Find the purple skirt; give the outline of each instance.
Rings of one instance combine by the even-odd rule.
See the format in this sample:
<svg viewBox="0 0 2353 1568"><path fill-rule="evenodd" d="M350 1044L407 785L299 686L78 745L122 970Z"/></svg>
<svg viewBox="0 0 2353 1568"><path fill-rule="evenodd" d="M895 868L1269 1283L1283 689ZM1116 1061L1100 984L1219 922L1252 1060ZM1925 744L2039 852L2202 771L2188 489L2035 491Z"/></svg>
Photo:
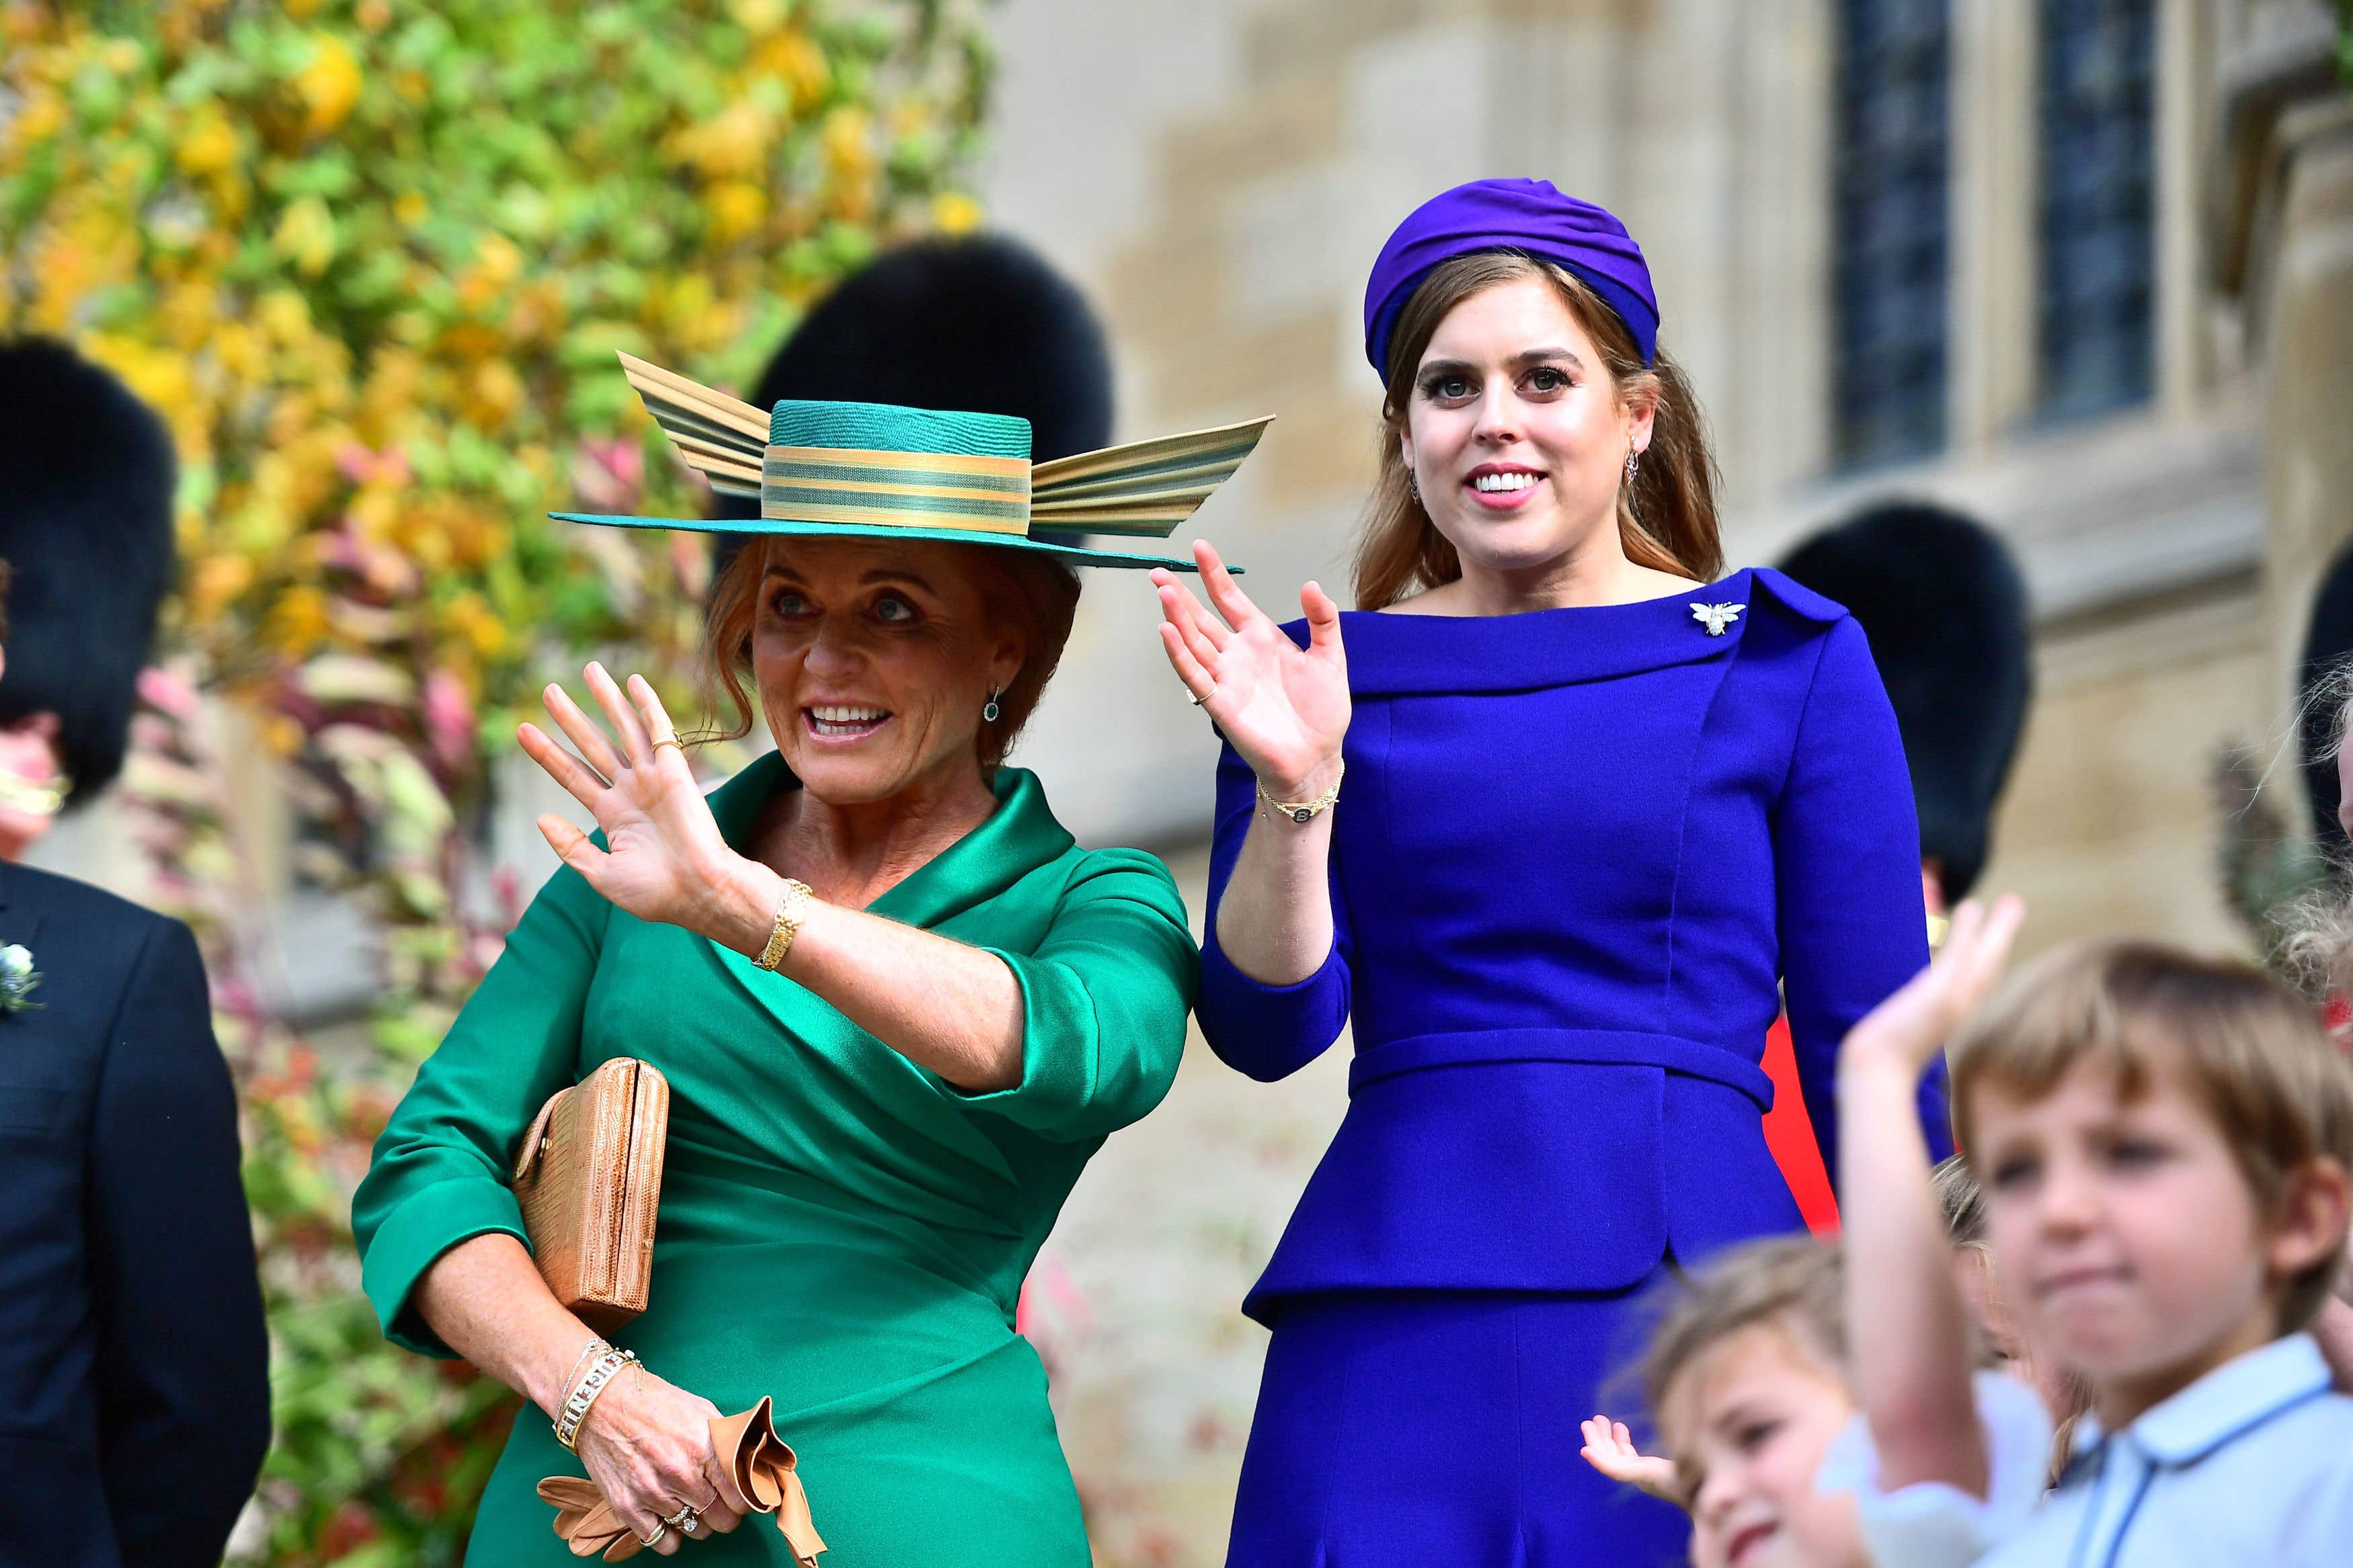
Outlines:
<svg viewBox="0 0 2353 1568"><path fill-rule="evenodd" d="M1690 1525L1680 1510L1604 1479L1581 1458L1580 1421L1599 1411L1632 1420L1630 1369L1641 1351L1648 1283L1622 1292L1551 1295L1420 1291L1332 1293L1281 1302L1241 1476L1227 1568L1388 1568L1423 1562L1455 1568L1664 1568L1684 1563Z"/></svg>

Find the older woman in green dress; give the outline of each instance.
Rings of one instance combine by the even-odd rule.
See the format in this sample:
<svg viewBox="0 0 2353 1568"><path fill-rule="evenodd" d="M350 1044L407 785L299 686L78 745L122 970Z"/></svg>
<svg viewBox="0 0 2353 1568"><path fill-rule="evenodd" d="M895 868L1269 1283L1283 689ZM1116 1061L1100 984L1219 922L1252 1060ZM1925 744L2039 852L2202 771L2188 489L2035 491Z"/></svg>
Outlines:
<svg viewBox="0 0 2353 1568"><path fill-rule="evenodd" d="M1056 664L1079 592L1072 563L1155 563L1030 538L1031 510L1070 527L1165 533L1248 454L1258 426L1087 456L1029 472L1024 421L852 405L779 404L772 416L634 363L630 376L687 456L722 485L761 495L763 519L732 525L753 535L715 593L708 658L747 725L754 703L778 748L705 798L651 688L586 668L595 716L551 686L555 735L523 725L523 749L596 816L597 837L553 815L539 826L564 861L390 1121L353 1206L367 1289L391 1339L428 1354L463 1356L554 1414L593 1335L542 1283L507 1179L517 1142L543 1100L613 1057L646 1058L669 1076L672 1104L648 1310L613 1336L641 1365L605 1387L567 1454L544 1421L520 1420L486 1492L470 1555L482 1564L570 1562L534 1483L583 1469L642 1540L723 1563L791 1562L776 1531L736 1529L744 1502L713 1460L707 1420L774 1396L777 1430L795 1447L833 1568L999 1564L1083 1568L1089 1549L1036 1355L1011 1328L1019 1283L1089 1156L1166 1094L1180 1057L1198 962L1176 887L1157 859L1128 849L1080 850L1029 773L999 763ZM579 521L680 527L668 520L577 518Z"/></svg>

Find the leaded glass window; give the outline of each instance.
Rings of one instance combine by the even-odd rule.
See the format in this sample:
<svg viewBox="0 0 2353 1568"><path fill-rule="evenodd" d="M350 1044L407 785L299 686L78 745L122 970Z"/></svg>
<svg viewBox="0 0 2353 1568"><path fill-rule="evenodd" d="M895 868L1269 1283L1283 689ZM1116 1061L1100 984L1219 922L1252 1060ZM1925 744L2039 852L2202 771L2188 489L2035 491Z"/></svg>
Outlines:
<svg viewBox="0 0 2353 1568"><path fill-rule="evenodd" d="M1832 427L1836 456L1842 464L1856 465L1915 456L1939 449L1947 439L1950 30L1949 0L1840 0L1835 179L1837 258L1834 317L1837 348Z"/></svg>
<svg viewBox="0 0 2353 1568"><path fill-rule="evenodd" d="M2144 402L2153 391L2155 321L2154 155L2155 0L2042 0L2039 400L2044 415L2064 419Z"/></svg>

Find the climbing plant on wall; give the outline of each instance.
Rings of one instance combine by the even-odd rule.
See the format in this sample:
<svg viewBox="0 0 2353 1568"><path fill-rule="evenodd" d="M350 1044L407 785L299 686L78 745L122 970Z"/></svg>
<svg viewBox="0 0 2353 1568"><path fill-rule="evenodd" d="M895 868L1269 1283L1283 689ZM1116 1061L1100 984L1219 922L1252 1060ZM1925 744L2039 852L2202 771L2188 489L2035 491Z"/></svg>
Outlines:
<svg viewBox="0 0 2353 1568"><path fill-rule="evenodd" d="M598 536L544 520L548 509L698 510L702 497L653 439L614 366L625 349L714 383L745 385L806 302L880 244L912 231L969 226L976 211L960 188L990 79L976 0L157 0L133 5L0 0L0 332L56 334L116 371L169 421L181 456L180 579L123 788L165 902L199 926L245 1107L248 1179L272 1317L279 1437L242 1549L288 1565L452 1562L512 1405L480 1378L391 1351L357 1293L347 1199L393 1099L497 952L517 896L481 870L478 832L517 710L580 649L616 644L675 689L697 634L705 558L686 536ZM290 879L362 903L381 969L357 1045L331 1049L285 1019L269 973L265 887L227 772L264 777L295 823Z"/></svg>

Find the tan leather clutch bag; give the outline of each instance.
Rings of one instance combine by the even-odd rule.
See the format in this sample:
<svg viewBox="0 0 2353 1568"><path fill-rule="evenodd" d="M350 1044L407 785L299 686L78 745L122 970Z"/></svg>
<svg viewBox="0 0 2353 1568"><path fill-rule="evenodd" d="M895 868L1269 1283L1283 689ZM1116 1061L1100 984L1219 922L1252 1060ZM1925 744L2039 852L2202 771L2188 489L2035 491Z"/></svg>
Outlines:
<svg viewBox="0 0 2353 1568"><path fill-rule="evenodd" d="M557 1300L601 1333L617 1328L646 1310L666 1135L670 1088L662 1074L645 1061L623 1058L605 1062L576 1085L555 1094L541 1108L518 1148L512 1179L537 1266Z"/></svg>

